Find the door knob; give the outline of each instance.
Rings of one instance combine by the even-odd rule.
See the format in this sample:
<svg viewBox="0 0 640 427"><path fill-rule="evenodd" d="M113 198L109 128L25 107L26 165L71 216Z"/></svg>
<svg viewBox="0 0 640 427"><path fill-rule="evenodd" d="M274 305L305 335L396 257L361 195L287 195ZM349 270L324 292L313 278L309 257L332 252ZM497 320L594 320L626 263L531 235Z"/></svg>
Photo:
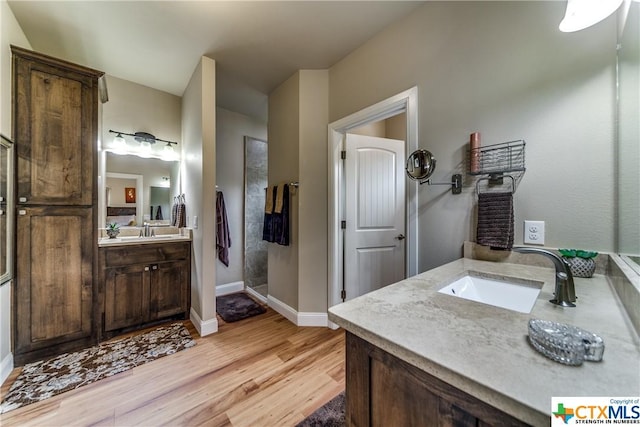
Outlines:
<svg viewBox="0 0 640 427"><path fill-rule="evenodd" d="M406 238L402 233L397 236L396 235L396 239L400 240L404 240Z"/></svg>

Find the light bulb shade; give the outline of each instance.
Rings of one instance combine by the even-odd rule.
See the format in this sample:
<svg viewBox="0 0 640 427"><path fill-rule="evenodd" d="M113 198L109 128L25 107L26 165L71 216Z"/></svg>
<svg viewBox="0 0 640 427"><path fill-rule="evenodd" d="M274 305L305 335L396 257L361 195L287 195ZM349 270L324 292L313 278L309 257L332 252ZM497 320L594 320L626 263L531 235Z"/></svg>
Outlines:
<svg viewBox="0 0 640 427"><path fill-rule="evenodd" d="M117 153L125 153L127 150L127 146L126 141L122 135L121 134L117 134L113 139L112 144L112 149Z"/></svg>
<svg viewBox="0 0 640 427"><path fill-rule="evenodd" d="M568 0L565 15L559 26L560 31L565 32L573 32L581 30L591 26L605 19L619 8L624 0Z"/></svg>
<svg viewBox="0 0 640 427"><path fill-rule="evenodd" d="M176 153L174 149L170 143L169 142L166 146L165 144L162 154L162 159L166 161L173 161L178 159L177 153Z"/></svg>
<svg viewBox="0 0 640 427"><path fill-rule="evenodd" d="M150 143L146 141L142 141L140 144L140 156L145 157L150 157L152 149Z"/></svg>

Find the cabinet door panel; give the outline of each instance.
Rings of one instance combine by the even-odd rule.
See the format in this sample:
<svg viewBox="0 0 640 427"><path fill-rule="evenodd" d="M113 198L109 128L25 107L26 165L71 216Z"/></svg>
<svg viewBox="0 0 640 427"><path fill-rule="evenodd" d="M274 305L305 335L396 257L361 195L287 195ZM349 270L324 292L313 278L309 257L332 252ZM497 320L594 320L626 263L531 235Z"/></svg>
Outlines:
<svg viewBox="0 0 640 427"><path fill-rule="evenodd" d="M17 153L17 191L18 203L61 205L91 205L93 201L94 163L96 148L96 131L95 108L97 91L95 77L72 73L63 69L17 57L15 59L16 117L15 138Z"/></svg>
<svg viewBox="0 0 640 427"><path fill-rule="evenodd" d="M190 272L190 266L189 262L185 260L166 263L153 264L152 269L150 315L152 319L167 317L182 313L188 311L187 292L190 290L184 285L188 279Z"/></svg>
<svg viewBox="0 0 640 427"><path fill-rule="evenodd" d="M16 352L29 351L55 344L91 336L92 330L93 266L93 245L92 208L60 207L22 209L17 217L17 225L16 314L17 333L16 338Z"/></svg>
<svg viewBox="0 0 640 427"><path fill-rule="evenodd" d="M112 268L106 269L105 296L105 331L109 331L141 324L148 319L148 309L150 278L149 266L137 264L125 267Z"/></svg>

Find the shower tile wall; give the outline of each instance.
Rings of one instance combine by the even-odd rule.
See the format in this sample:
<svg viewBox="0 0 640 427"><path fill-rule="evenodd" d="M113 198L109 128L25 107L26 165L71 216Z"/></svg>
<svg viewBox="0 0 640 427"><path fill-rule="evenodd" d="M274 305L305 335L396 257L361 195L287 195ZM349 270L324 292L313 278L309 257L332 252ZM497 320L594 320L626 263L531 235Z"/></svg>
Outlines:
<svg viewBox="0 0 640 427"><path fill-rule="evenodd" d="M268 159L267 142L247 137L245 141L245 254L244 277L245 285L250 287L266 297L267 293L267 242L262 240L262 233L264 217L265 195L265 188L267 187Z"/></svg>

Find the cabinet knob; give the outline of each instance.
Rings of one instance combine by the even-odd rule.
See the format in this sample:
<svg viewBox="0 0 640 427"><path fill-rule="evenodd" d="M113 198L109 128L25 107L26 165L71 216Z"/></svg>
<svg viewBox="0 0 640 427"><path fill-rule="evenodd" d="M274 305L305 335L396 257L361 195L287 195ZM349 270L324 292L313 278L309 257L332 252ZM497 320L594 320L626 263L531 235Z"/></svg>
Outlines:
<svg viewBox="0 0 640 427"><path fill-rule="evenodd" d="M144 269L144 271L149 271L150 270L148 266L145 266Z"/></svg>
<svg viewBox="0 0 640 427"><path fill-rule="evenodd" d="M25 197L19 197L19 201L20 203L24 203L27 202L27 198Z"/></svg>
<svg viewBox="0 0 640 427"><path fill-rule="evenodd" d="M158 269L158 265L153 265L152 268L152 270L157 270Z"/></svg>
<svg viewBox="0 0 640 427"><path fill-rule="evenodd" d="M27 211L25 210L19 210L18 213L18 215L26 215Z"/></svg>
<svg viewBox="0 0 640 427"><path fill-rule="evenodd" d="M0 209L0 216L4 215L4 210Z"/></svg>

